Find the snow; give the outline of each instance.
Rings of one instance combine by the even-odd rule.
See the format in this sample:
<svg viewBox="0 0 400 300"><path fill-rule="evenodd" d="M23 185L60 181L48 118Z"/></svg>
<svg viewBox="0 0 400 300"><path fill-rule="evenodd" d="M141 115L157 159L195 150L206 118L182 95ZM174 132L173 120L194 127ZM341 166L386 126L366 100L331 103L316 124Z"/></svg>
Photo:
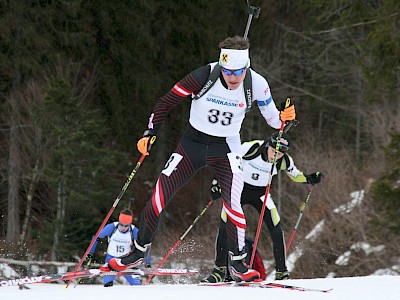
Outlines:
<svg viewBox="0 0 400 300"><path fill-rule="evenodd" d="M323 220L319 222L310 233L306 235L305 239L308 240L315 241L316 239L320 234L323 230L325 225L325 220Z"/></svg>
<svg viewBox="0 0 400 300"><path fill-rule="evenodd" d="M72 283L67 290L64 284L31 284L29 290L21 290L17 287L0 287L0 296L1 300L17 300L21 299L40 300L81 300L95 299L102 300L128 298L157 300L158 299L189 299L193 300L220 299L263 299L306 300L358 300L373 300L380 299L391 300L400 299L400 276L383 275L385 276L374 276L343 278L294 279L281 282L287 284L310 288L321 289L334 288L329 293L313 292L305 292L275 288L268 289L245 287L213 287L192 285L154 284L142 286L115 285L106 289L101 285L78 285L75 289Z"/></svg>
<svg viewBox="0 0 400 300"><path fill-rule="evenodd" d="M350 195L352 198L352 200L350 202L343 205L337 208L332 212L337 213L345 213L349 214L353 209L359 205L360 205L364 198L364 190L359 190L361 191L357 191L350 193Z"/></svg>
<svg viewBox="0 0 400 300"><path fill-rule="evenodd" d="M356 251L361 250L363 250L367 256L368 254L375 252L379 252L383 251L385 247L384 245L380 245L375 247L373 247L369 244L364 242L360 242L354 244L349 248ZM347 265L349 261L350 257L352 253L351 251L346 251L343 255L339 256L337 260L334 262L338 265Z"/></svg>
<svg viewBox="0 0 400 300"><path fill-rule="evenodd" d="M190 299L197 300L228 299L232 300L243 299L321 300L359 300L374 300L378 299L391 300L400 299L400 264L384 269L376 270L371 276L359 277L335 278L336 274L332 272L328 274L326 278L308 279L291 279L280 283L312 289L334 289L328 293L289 290L276 288L236 287L219 287L199 286L195 284L165 284L159 283L156 276L153 284L145 286L131 286L124 284L116 283L113 287L105 288L100 284L94 284L90 285L80 284L75 287L72 283L67 290L64 283L33 284L27 285L30 289L20 289L16 286L10 287L0 287L0 300L18 300L22 299L39 300L65 300L69 299L80 300L94 299L99 300L106 300L133 297L131 298L156 300L160 299ZM346 265L352 255L357 255L357 252L362 251L366 254L384 251L384 245L373 245L363 242L355 243L336 260L337 266ZM39 273L39 264L33 261L21 262L8 259L0 258L0 278L10 278L21 277L7 264L28 265L33 273ZM333 213L348 214L355 208L363 202L364 190L351 193L351 201L335 209ZM297 259L303 255L302 247L297 247L287 257L288 270L294 269ZM305 236L306 240L315 240L321 234L326 222L322 220ZM57 273L64 273L67 267L66 263L51 262L49 263L57 267ZM272 281L274 277L274 273L268 274L267 280ZM186 268L186 265L178 266L174 267ZM272 261L265 265L274 265ZM184 275L180 279L185 280Z"/></svg>

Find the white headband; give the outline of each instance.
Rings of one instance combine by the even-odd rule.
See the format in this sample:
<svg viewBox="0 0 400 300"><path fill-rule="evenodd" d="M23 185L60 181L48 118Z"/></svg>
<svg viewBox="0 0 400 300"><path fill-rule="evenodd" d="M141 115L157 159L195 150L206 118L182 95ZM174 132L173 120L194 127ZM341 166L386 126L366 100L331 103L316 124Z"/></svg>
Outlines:
<svg viewBox="0 0 400 300"><path fill-rule="evenodd" d="M221 49L219 61L219 64L224 68L232 70L240 69L246 67L250 67L249 50L247 49L242 50L230 49Z"/></svg>

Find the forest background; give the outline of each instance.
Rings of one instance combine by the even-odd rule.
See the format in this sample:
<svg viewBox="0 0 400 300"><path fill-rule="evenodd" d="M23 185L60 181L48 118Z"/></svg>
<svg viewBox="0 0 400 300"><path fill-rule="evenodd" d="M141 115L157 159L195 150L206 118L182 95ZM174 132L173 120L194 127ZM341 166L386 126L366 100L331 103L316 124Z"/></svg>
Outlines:
<svg viewBox="0 0 400 300"><path fill-rule="evenodd" d="M248 16L246 0L190 1L99 0L95 1L2 0L0 7L0 258L78 262L140 157L135 144L146 128L149 116L157 100L187 73L219 58L218 42L229 36L243 35ZM292 247L302 245L303 255L292 275L300 277L325 276L336 268L335 260L357 242L386 246L377 253L358 252L338 275L362 275L399 263L400 201L400 2L395 0L366 1L266 0L249 2L261 8L260 18L253 20L249 34L252 68L267 78L276 104L290 97L295 104L299 125L290 130L293 146L290 151L298 167L306 173L323 172L323 181L314 190ZM134 212L136 225L142 208L151 195L154 182L187 126L190 99L172 111L160 131L150 155L144 161L110 220L115 221L121 208L130 207ZM212 170L205 168L180 190L164 214L153 246L154 252L163 256L208 202ZM299 214L299 207L307 195L308 186L293 183L283 174L273 180L271 191L281 213L283 229L288 237ZM215 203L202 218L187 241L193 243L192 256L212 257L221 203ZM247 114L241 133L242 140L265 139L273 132L262 118L256 107ZM350 193L358 190L365 191L365 199L350 216L334 214L333 209L350 201ZM303 237L322 218L327 223L321 239L306 242ZM259 246L263 257L271 257L270 241L264 227ZM259 216L246 209L249 236L254 235Z"/></svg>

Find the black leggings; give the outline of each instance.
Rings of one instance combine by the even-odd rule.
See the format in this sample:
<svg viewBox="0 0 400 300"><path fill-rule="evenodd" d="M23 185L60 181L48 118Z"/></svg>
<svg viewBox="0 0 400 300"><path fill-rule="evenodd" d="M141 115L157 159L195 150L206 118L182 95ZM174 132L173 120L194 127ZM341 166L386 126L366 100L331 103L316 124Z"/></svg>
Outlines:
<svg viewBox="0 0 400 300"><path fill-rule="evenodd" d="M273 252L276 265L276 270L281 271L287 270L286 265L285 243L282 230L279 222L274 226L270 211L266 207L263 218L263 220L269 232L273 245ZM265 195L265 187L256 187L245 183L244 186L241 198L241 206L250 205L256 209L260 214L261 212L263 203L259 198ZM226 225L225 221L221 218L220 225L216 241L216 257L215 264L218 266L227 266L227 246ZM247 258L252 255L249 252Z"/></svg>
<svg viewBox="0 0 400 300"><path fill-rule="evenodd" d="M235 148L227 138L211 136L198 131L189 125L175 151L167 162L157 181L151 198L142 212L139 228L139 244L143 245L151 243L159 222L160 215L178 190L193 176L202 168L206 166L212 167L220 184L222 193L223 204L226 210L230 211L226 225L226 232L229 249L236 252L244 246L245 222L243 211L240 202L240 197L243 187L243 174L240 172L232 172L230 161L227 154L231 152L231 147Z"/></svg>

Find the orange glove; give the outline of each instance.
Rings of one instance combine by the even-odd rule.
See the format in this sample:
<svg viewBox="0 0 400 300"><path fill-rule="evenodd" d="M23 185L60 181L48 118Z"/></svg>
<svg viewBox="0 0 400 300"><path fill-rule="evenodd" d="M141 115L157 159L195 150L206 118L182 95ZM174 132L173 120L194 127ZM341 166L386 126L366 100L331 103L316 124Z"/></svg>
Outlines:
<svg viewBox="0 0 400 300"><path fill-rule="evenodd" d="M140 153L141 153L144 155L149 155L149 151L156 138L156 137L151 130L146 130L144 133L143 137L137 142L137 147Z"/></svg>
<svg viewBox="0 0 400 300"><path fill-rule="evenodd" d="M280 120L284 122L294 120L296 117L295 107L293 104L286 108L283 108L280 112Z"/></svg>
<svg viewBox="0 0 400 300"><path fill-rule="evenodd" d="M140 153L142 153L144 155L149 155L148 148L150 137L142 137L137 143L137 147Z"/></svg>

